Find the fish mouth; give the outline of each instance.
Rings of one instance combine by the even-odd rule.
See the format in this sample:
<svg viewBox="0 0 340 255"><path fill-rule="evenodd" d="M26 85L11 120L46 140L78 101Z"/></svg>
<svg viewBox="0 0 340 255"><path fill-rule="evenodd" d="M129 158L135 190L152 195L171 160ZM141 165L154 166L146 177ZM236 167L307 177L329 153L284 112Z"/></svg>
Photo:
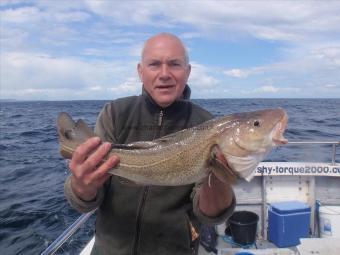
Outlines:
<svg viewBox="0 0 340 255"><path fill-rule="evenodd" d="M278 146L280 145L287 144L288 142L288 141L283 135L284 132L287 126L288 120L288 116L286 112L284 112L283 116L279 122L275 125L271 133L272 141L274 146Z"/></svg>

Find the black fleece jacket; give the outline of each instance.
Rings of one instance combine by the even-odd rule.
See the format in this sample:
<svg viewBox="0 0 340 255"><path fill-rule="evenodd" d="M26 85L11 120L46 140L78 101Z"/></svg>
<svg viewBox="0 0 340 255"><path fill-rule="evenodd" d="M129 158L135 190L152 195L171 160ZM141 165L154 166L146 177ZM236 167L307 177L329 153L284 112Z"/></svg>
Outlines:
<svg viewBox="0 0 340 255"><path fill-rule="evenodd" d="M120 177L112 176L98 192L96 199L90 202L81 201L72 191L69 177L65 183L65 194L71 205L80 212L90 211L98 207L97 214L95 242L92 254L144 255L161 254L182 255L197 254L198 240L192 234L193 227L198 234L201 223L210 224L217 224L227 219L233 211L235 206L235 201L223 214L216 218L209 218L202 214L198 207L198 193L199 185L169 186L134 186L124 183ZM105 105L98 118L95 131L103 140L121 144L155 139L186 128L192 127L212 118L210 113L189 101L190 90L187 85L183 95L183 99L177 101L165 109L160 108L144 90L141 96L135 96L119 99Z"/></svg>

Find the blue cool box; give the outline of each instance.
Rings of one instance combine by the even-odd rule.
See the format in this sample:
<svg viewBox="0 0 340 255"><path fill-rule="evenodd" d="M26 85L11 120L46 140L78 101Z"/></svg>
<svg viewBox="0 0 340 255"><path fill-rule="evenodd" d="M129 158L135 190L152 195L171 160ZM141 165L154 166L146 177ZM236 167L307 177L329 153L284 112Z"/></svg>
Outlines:
<svg viewBox="0 0 340 255"><path fill-rule="evenodd" d="M296 201L289 201L285 202L272 203L270 208L268 212L268 239L272 242L279 247L287 247L294 246L300 244L299 238L304 238L309 237L309 232L311 209L307 204L302 202Z"/></svg>

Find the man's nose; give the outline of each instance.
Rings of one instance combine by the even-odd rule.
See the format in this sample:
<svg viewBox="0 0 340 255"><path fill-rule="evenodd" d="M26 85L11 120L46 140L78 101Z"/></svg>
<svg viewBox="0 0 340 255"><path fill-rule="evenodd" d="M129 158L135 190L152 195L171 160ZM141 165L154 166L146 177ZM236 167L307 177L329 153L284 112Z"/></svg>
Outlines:
<svg viewBox="0 0 340 255"><path fill-rule="evenodd" d="M160 72L160 78L163 79L168 79L170 78L170 74L168 65L166 64L162 64Z"/></svg>

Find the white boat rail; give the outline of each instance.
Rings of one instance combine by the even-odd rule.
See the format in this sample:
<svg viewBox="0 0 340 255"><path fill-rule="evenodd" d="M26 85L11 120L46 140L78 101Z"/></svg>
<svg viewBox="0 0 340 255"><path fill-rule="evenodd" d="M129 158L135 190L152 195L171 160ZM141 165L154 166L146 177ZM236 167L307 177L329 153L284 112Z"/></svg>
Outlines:
<svg viewBox="0 0 340 255"><path fill-rule="evenodd" d="M82 225L86 222L95 211L94 209L93 211L83 214L70 226L54 241L41 253L41 255L45 255L54 254Z"/></svg>
<svg viewBox="0 0 340 255"><path fill-rule="evenodd" d="M96 210L93 210L93 211L83 214L69 227L54 241L40 254L42 255L46 255L55 254L56 251L75 233L90 217ZM309 145L313 144L326 145L332 145L332 150L331 163L332 165L336 165L336 146L340 146L340 141L292 141L287 143L289 144L287 145Z"/></svg>

